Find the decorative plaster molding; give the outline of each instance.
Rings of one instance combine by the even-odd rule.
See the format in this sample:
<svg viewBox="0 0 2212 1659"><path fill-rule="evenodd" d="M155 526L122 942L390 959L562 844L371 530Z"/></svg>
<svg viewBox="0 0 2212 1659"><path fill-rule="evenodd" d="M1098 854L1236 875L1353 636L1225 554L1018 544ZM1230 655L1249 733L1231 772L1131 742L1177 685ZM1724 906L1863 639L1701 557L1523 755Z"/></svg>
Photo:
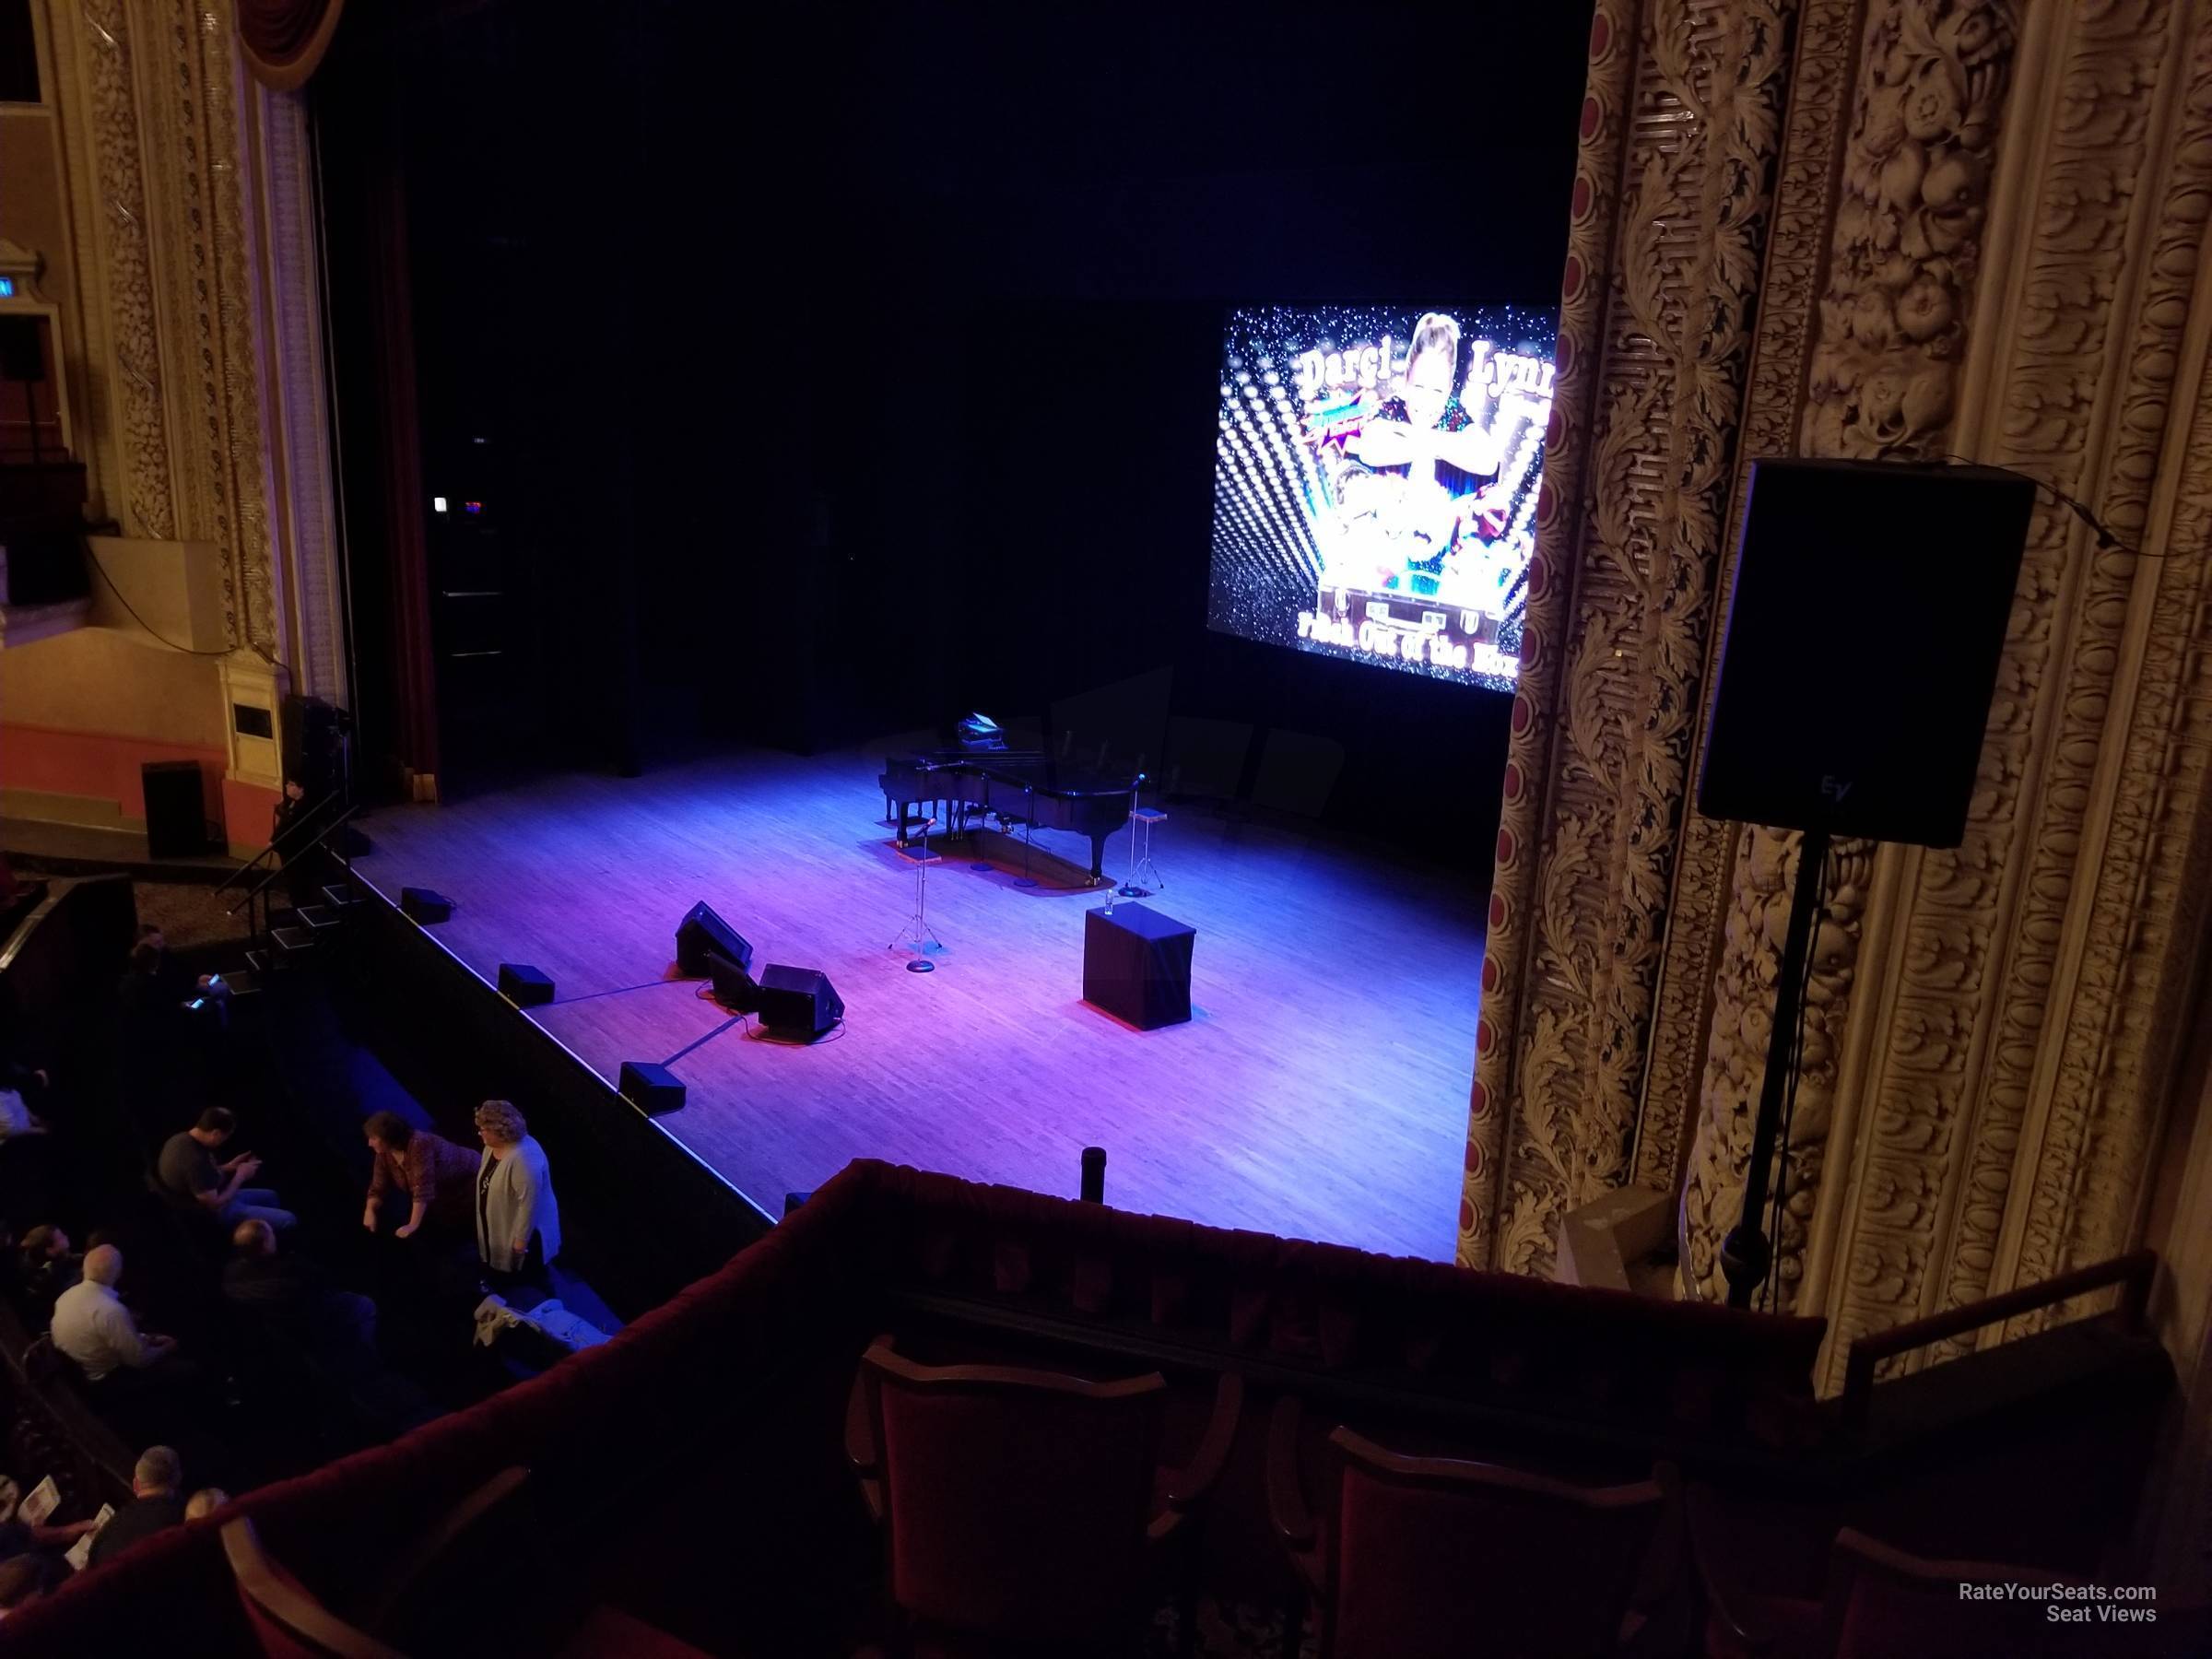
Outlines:
<svg viewBox="0 0 2212 1659"><path fill-rule="evenodd" d="M179 535L162 365L129 24L124 0L84 0L81 17L106 295L110 359L114 370L113 395L97 400L92 418L98 422L120 407L121 420L117 441L124 470L124 506L133 533L163 540Z"/></svg>
<svg viewBox="0 0 2212 1659"><path fill-rule="evenodd" d="M1508 1200L1506 1147L1516 1092L1524 1085L1524 1023L1536 1023L1523 1005L1531 982L1539 874L1547 861L1537 841L1562 693L1559 643L1567 627L1572 545L1582 524L1590 418L1601 393L1598 345L1611 282L1619 179L1628 146L1640 0L1599 0L1594 15L1586 98L1582 108L1556 360L1558 372L1536 517L1537 550L1532 561L1523 653L1513 707L1485 953L1457 1250L1460 1262L1477 1268L1503 1264L1499 1235ZM1545 1049L1527 1057L1547 1065Z"/></svg>
<svg viewBox="0 0 2212 1659"><path fill-rule="evenodd" d="M1587 451L1560 466L1562 444L1547 450L1548 516L1541 507L1532 600L1545 571L1566 572L1549 603L1530 606L1541 679L1524 658L1494 897L1461 1256L1524 1272L1548 1266L1562 1214L1628 1180L1691 743L1699 717L1720 535L1732 482L1735 430L1789 74L1790 5L1770 0L1665 0L1644 7L1633 80L1621 85L1609 11L1601 13L1571 241L1560 387L1553 407L1592 432ZM1598 191L1619 196L1610 243L1597 241L1587 204ZM1513 973L1512 1066L1499 1049L1500 990ZM1512 879L1514 860L1531 844L1542 850L1535 882ZM1556 694L1561 718L1537 725L1522 712ZM1492 1100L1509 1107L1488 1142L1479 1137ZM1606 307L1577 304L1603 275ZM1580 384L1569 379L1577 356L1590 367Z"/></svg>
<svg viewBox="0 0 2212 1659"><path fill-rule="evenodd" d="M1716 556L1720 570L1712 616L1725 616L1729 598L1727 574L1741 522L1743 486L1749 459L1794 453L1811 341L1805 321L1813 314L1827 259L1830 226L1859 25L1859 0L1807 0L1798 13L1790 90L1758 312L1758 324L1735 447L1737 483ZM1638 1121L1634 1179L1647 1186L1679 1192L1702 1077L1713 986L1737 827L1703 818L1685 804ZM1717 654L1709 630L1699 708L1708 701ZM1698 752L1693 748L1687 776L1696 776Z"/></svg>
<svg viewBox="0 0 2212 1659"><path fill-rule="evenodd" d="M1803 450L1820 456L1931 458L1947 452L1986 210L1989 177L2018 31L2012 6L1991 0L1957 7L1939 0L1894 0L1867 6L1801 433ZM1698 1295L1719 1297L1718 1243L1736 1219L1765 1062L1777 942L1790 905L1784 875L1794 867L1795 834L1749 827L1738 846L1715 982L1697 1130L1683 1199L1683 1280ZM1810 976L1795 1117L1779 1176L1783 1200L1775 1244L1777 1306L1793 1308L1824 1171L1874 855L1864 842L1837 843ZM1877 1116L1875 1145L1859 1173L1870 1292L1878 1298L1907 1275L1882 1253L1894 1230L1931 1223L1939 1197L1927 1190L1950 1145L1925 1096L1952 1050L1905 1015L1892 1033L1895 1096ZM1917 955L1938 978L1959 971L1955 938L1937 931L1916 941ZM1892 1143L1933 1155L1920 1159L1886 1153Z"/></svg>

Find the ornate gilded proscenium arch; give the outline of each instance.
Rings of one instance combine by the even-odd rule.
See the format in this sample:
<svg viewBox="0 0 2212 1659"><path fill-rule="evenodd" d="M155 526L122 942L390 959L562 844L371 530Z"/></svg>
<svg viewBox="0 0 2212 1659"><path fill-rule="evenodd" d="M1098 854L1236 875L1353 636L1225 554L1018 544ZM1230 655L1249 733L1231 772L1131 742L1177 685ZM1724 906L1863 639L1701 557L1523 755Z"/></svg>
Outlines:
<svg viewBox="0 0 2212 1659"><path fill-rule="evenodd" d="M2046 506L2034 518L1966 843L1954 853L1840 846L1820 932L1781 1243L1783 1305L1830 1314L1842 1338L2112 1253L2136 1239L2204 917L2206 853L2206 524L2212 521L2212 420L2204 377L2212 315L2204 246L2212 187L2212 16L2166 0L2051 6L1985 0L1606 0L1594 39L1564 289L1559 396L1499 848L1459 1241L1463 1262L1543 1272L1563 1215L1621 1184L1679 1194L1682 1288L1718 1296L1714 1251L1739 1203L1794 838L1701 819L1688 803L1744 470L1755 455L1973 456L2023 469L2089 501L2141 559L2100 549L2073 516ZM1911 596L1864 593L1838 570L1834 602L1878 612Z"/></svg>

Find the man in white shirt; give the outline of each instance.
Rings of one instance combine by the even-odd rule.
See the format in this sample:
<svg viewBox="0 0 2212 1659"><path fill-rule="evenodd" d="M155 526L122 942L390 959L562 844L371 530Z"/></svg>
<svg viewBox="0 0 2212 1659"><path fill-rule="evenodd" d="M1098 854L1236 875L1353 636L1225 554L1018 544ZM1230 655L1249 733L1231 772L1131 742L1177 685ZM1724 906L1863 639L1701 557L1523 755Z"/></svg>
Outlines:
<svg viewBox="0 0 2212 1659"><path fill-rule="evenodd" d="M140 1335L135 1321L114 1291L123 1269L122 1252L112 1245L100 1245L86 1254L80 1281L57 1298L50 1330L55 1348L77 1365L88 1380L98 1383L122 1371L140 1371L170 1357L175 1347L173 1337Z"/></svg>

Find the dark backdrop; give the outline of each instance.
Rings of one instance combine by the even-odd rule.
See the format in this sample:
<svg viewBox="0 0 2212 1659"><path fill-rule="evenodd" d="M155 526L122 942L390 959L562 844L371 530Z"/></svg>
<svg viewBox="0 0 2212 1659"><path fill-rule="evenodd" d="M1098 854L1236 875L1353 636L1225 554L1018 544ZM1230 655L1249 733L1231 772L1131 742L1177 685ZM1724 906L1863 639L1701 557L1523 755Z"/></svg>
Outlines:
<svg viewBox="0 0 2212 1659"><path fill-rule="evenodd" d="M495 605L441 601L438 693L448 791L523 765L634 767L686 739L821 747L949 719L971 707L1025 715L1128 676L1171 669L1174 711L1333 738L1349 756L1327 817L1429 850L1490 834L1509 700L1475 689L1214 636L1204 629L1219 319L1236 300L1551 299L1558 289L1589 8L1583 5L1005 8L818 5L767 24L754 7L423 3L354 10L316 95L324 157L396 146L406 168L427 492L481 492L485 514L430 525L433 587L503 595ZM378 536L350 536L358 635L378 638ZM369 340L345 322L359 272L333 265L340 394ZM336 246L358 203L338 189L327 200ZM362 724L374 750L376 675L364 668ZM365 493L347 453L348 510Z"/></svg>

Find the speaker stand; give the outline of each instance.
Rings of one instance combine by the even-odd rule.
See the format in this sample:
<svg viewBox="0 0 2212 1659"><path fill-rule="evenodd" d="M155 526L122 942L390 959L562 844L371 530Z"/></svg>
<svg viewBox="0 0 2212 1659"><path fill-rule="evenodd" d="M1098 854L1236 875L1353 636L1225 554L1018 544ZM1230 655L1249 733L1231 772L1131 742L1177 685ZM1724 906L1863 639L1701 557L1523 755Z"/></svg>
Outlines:
<svg viewBox="0 0 2212 1659"><path fill-rule="evenodd" d="M936 820L934 817L922 821L920 855L916 862L915 908L906 928L887 948L909 951L910 959L905 964L906 971L914 973L933 972L935 965L931 956L946 947L929 926L925 916L926 873L930 860L928 853L928 831Z"/></svg>
<svg viewBox="0 0 2212 1659"><path fill-rule="evenodd" d="M1792 903L1783 951L1764 1076L1747 1167L1740 1219L1723 1242L1720 1254L1730 1306L1748 1309L1771 1264L1773 1245L1765 1233L1763 1218L1784 1101L1794 1080L1795 1039L1813 927L1821 906L1820 885L1831 838L1824 828L1803 830Z"/></svg>

